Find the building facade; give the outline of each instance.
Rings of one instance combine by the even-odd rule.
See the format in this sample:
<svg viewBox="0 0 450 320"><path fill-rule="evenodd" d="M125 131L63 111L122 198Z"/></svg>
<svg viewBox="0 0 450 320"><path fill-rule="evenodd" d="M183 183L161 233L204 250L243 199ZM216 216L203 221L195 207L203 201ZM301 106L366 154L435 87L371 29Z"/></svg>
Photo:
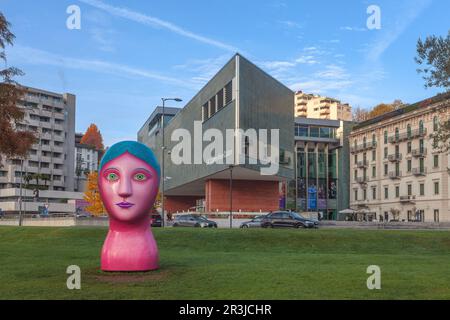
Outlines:
<svg viewBox="0 0 450 320"><path fill-rule="evenodd" d="M38 139L37 143L33 144L26 159L4 159L0 171L0 207L5 211L15 212L19 210L19 205L17 196L21 181L31 189L44 189L49 191L68 192L74 191L74 168L75 160L74 156L75 144L75 124L76 96L67 93L61 94L33 88L26 88L27 92L18 105L25 113L25 118L16 126L22 130L29 130L35 132ZM28 176L32 178L27 181L21 179Z"/></svg>
<svg viewBox="0 0 450 320"><path fill-rule="evenodd" d="M75 177L74 190L79 192L83 192L86 190L87 182L87 177L90 172L98 171L99 157L99 151L95 147L88 145L79 143L80 139L76 139L83 135L81 134L76 134L75 154L74 175Z"/></svg>
<svg viewBox="0 0 450 320"><path fill-rule="evenodd" d="M166 210L170 212L182 211L203 204L206 211L267 211L279 209L280 182L294 179L293 143L294 117L292 107L294 100L293 92L237 53L188 103L184 108L176 113L165 127L165 144L167 152L165 166L165 180ZM266 129L270 133L267 138L266 151L272 147L271 129L279 130L279 170L274 175L261 175L261 169L265 165L251 161L253 153L249 152L253 141L245 134L252 130ZM159 130L152 131L154 119L162 115L152 115L138 133L138 140L151 146L161 161L162 141ZM178 153L175 147L181 142L172 140L173 135L177 136L181 131L176 129L182 129L184 133L193 138L188 150L184 150L187 163L175 164L171 157ZM223 151L210 153L214 155L208 162L202 160L203 151L210 145L212 138L204 136L205 131L224 137ZM240 128L243 132L229 138L228 131L237 132ZM232 182L232 193L230 196L230 182Z"/></svg>
<svg viewBox="0 0 450 320"><path fill-rule="evenodd" d="M299 117L295 119L296 176L296 202L297 210L301 212L317 212L322 219L329 220L338 220L338 212L349 207L349 177L346 169L349 159L349 147L347 138L352 126L351 122L332 120L312 119Z"/></svg>
<svg viewBox="0 0 450 320"><path fill-rule="evenodd" d="M352 121L352 107L348 104L342 104L339 100L319 95L308 94L298 90L295 94L295 104L294 109L295 117L303 117L321 119Z"/></svg>
<svg viewBox="0 0 450 320"><path fill-rule="evenodd" d="M384 221L388 220L437 222L450 221L449 203L450 197L448 185L449 181L449 159L448 152L441 152L435 147L437 143L431 135L438 130L441 119L448 116L448 105L450 94L438 96L413 104L364 122L354 127L349 137L351 147L350 172L351 189L350 193L352 209L365 211L373 214L373 218Z"/></svg>

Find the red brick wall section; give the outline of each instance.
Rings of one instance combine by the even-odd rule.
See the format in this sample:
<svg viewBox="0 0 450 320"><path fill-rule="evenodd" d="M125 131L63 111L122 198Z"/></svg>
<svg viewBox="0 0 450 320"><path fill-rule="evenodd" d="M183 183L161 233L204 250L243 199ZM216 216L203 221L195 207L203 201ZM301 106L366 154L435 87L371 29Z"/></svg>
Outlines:
<svg viewBox="0 0 450 320"><path fill-rule="evenodd" d="M233 180L233 211L237 212L240 210L253 212L278 210L279 206L279 182L275 181ZM206 210L211 212L218 211L230 211L229 180L208 180L205 185L206 195Z"/></svg>
<svg viewBox="0 0 450 320"><path fill-rule="evenodd" d="M181 212L182 210L186 211L190 208L196 206L196 200L200 198L197 196L166 196L165 199L165 212L176 213L177 211Z"/></svg>

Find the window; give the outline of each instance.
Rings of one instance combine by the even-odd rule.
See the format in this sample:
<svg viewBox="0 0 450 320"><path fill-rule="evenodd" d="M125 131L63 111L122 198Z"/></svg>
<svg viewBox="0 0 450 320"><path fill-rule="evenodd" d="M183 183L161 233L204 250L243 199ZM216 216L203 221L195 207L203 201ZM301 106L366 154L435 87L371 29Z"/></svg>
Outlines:
<svg viewBox="0 0 450 320"><path fill-rule="evenodd" d="M221 89L217 94L217 109L220 110L223 106L224 108L224 89Z"/></svg>
<svg viewBox="0 0 450 320"><path fill-rule="evenodd" d="M310 127L310 136L312 137L316 137L317 139L320 135L319 134L319 127Z"/></svg>
<svg viewBox="0 0 450 320"><path fill-rule="evenodd" d="M388 174L388 164L384 164L384 175L387 176Z"/></svg>
<svg viewBox="0 0 450 320"><path fill-rule="evenodd" d="M363 200L367 200L367 190L365 189L363 189Z"/></svg>
<svg viewBox="0 0 450 320"><path fill-rule="evenodd" d="M356 202L358 199L358 191L356 188L354 191L354 198Z"/></svg>
<svg viewBox="0 0 450 320"><path fill-rule="evenodd" d="M422 134L424 133L424 127L423 120L420 120L419 123L419 133Z"/></svg>
<svg viewBox="0 0 450 320"><path fill-rule="evenodd" d="M434 182L434 193L435 195L439 195L439 182Z"/></svg>
<svg viewBox="0 0 450 320"><path fill-rule="evenodd" d="M208 102L204 104L202 108L203 114L203 120L205 121L210 118L209 111L209 104Z"/></svg>
<svg viewBox="0 0 450 320"><path fill-rule="evenodd" d="M425 194L425 186L422 182L419 186L420 196L424 196Z"/></svg>
<svg viewBox="0 0 450 320"><path fill-rule="evenodd" d="M407 154L410 154L412 150L412 146L411 142L408 142L407 145Z"/></svg>
<svg viewBox="0 0 450 320"><path fill-rule="evenodd" d="M372 161L376 161L376 150L372 150Z"/></svg>
<svg viewBox="0 0 450 320"><path fill-rule="evenodd" d="M372 134L372 146L376 146L376 138L375 134Z"/></svg>
<svg viewBox="0 0 450 320"><path fill-rule="evenodd" d="M407 138L410 139L412 135L411 126L409 123L407 126Z"/></svg>
<svg viewBox="0 0 450 320"><path fill-rule="evenodd" d="M367 140L365 136L363 139L363 148L366 148Z"/></svg>
<svg viewBox="0 0 450 320"><path fill-rule="evenodd" d="M399 139L399 129L397 126L395 129L395 140L398 141Z"/></svg>
<svg viewBox="0 0 450 320"><path fill-rule="evenodd" d="M409 158L409 160L407 160L407 172L411 172L412 168L412 162Z"/></svg>
<svg viewBox="0 0 450 320"><path fill-rule="evenodd" d="M354 157L354 164L357 164L358 160L358 155L355 154Z"/></svg>
<svg viewBox="0 0 450 320"><path fill-rule="evenodd" d="M356 182L357 178L357 170L354 170L354 179Z"/></svg>
<svg viewBox="0 0 450 320"><path fill-rule="evenodd" d="M407 186L407 195L410 196L412 195L412 186L413 185L409 184Z"/></svg>
<svg viewBox="0 0 450 320"><path fill-rule="evenodd" d="M433 119L433 129L435 132L438 131L439 125L439 121L437 116L436 115Z"/></svg>
<svg viewBox="0 0 450 320"><path fill-rule="evenodd" d="M376 168L374 165L372 168L372 177L375 178L376 176Z"/></svg>
<svg viewBox="0 0 450 320"><path fill-rule="evenodd" d="M375 200L376 200L376 188L374 188L376 187L372 188L372 199Z"/></svg>
<svg viewBox="0 0 450 320"><path fill-rule="evenodd" d="M387 159L388 157L388 149L386 146L384 149L384 159Z"/></svg>
<svg viewBox="0 0 450 320"><path fill-rule="evenodd" d="M439 211L440 210L436 209L434 211L434 222L439 222Z"/></svg>
<svg viewBox="0 0 450 320"><path fill-rule="evenodd" d="M386 129L384 132L384 144L387 144L388 142L388 133Z"/></svg>
<svg viewBox="0 0 450 320"><path fill-rule="evenodd" d="M389 198L389 188L388 187L384 187L384 198L387 199Z"/></svg>
<svg viewBox="0 0 450 320"><path fill-rule="evenodd" d="M433 164L434 168L440 167L439 166L439 155L434 155L433 160Z"/></svg>
<svg viewBox="0 0 450 320"><path fill-rule="evenodd" d="M226 105L232 101L232 81L230 81L225 87L225 105Z"/></svg>
<svg viewBox="0 0 450 320"><path fill-rule="evenodd" d="M400 190L399 191L400 188L401 187L397 186L395 188L395 197L398 198L399 198Z"/></svg>

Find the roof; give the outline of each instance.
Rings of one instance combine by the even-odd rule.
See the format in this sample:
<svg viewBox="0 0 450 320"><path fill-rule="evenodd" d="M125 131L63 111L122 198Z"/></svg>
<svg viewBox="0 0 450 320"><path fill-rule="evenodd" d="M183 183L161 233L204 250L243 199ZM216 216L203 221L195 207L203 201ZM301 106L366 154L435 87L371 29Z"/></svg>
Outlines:
<svg viewBox="0 0 450 320"><path fill-rule="evenodd" d="M295 120L295 124L308 125L319 126L332 127L339 128L341 124L341 121L339 120L322 119L310 118L300 117L296 117Z"/></svg>
<svg viewBox="0 0 450 320"><path fill-rule="evenodd" d="M160 115L162 115L162 107L159 106L154 109L154 110L147 120L146 120L144 124L139 131L148 123L150 123ZM183 108L169 107L165 107L164 110L164 114L167 115L175 115Z"/></svg>
<svg viewBox="0 0 450 320"><path fill-rule="evenodd" d="M425 108L429 107L434 104L450 99L450 92L445 92L447 93L442 93L437 95L412 104L410 104L396 110L389 112L368 120L362 122L354 126L353 130L357 130L362 128L376 123L390 118L403 115L417 110L421 108Z"/></svg>

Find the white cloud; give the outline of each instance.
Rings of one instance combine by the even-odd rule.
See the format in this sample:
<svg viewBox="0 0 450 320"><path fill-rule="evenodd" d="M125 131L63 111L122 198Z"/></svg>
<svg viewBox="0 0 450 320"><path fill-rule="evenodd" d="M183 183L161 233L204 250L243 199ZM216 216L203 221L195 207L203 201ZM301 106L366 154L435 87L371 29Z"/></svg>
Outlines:
<svg viewBox="0 0 450 320"><path fill-rule="evenodd" d="M302 27L303 26L299 23L294 21L288 20L279 20L281 21L276 21L280 24L286 27L294 29L301 29Z"/></svg>
<svg viewBox="0 0 450 320"><path fill-rule="evenodd" d="M113 74L119 76L138 77L151 79L179 85L185 87L192 88L192 84L179 79L166 76L147 70L120 64L99 60L93 60L73 58L68 57L55 54L45 51L25 46L15 45L9 52L9 59L18 63L41 65L47 65L56 66L73 69L84 70L92 72L97 72L109 74Z"/></svg>
<svg viewBox="0 0 450 320"><path fill-rule="evenodd" d="M340 30L348 31L352 31L361 32L367 31L367 29L365 28L357 27L343 26L345 27L341 27Z"/></svg>
<svg viewBox="0 0 450 320"><path fill-rule="evenodd" d="M160 29L162 28L191 39L229 51L234 52L239 51L238 48L220 41L203 36L190 31L176 25L170 22L148 15L122 7L116 7L98 0L78 0L86 4L102 10L112 15L124 18L141 24Z"/></svg>
<svg viewBox="0 0 450 320"><path fill-rule="evenodd" d="M189 72L195 74L195 75L191 77L192 82L200 86L206 84L226 63L230 59L230 55L226 54L215 58L199 59L190 59L185 63L181 65L177 65L173 67L176 70L181 70Z"/></svg>

